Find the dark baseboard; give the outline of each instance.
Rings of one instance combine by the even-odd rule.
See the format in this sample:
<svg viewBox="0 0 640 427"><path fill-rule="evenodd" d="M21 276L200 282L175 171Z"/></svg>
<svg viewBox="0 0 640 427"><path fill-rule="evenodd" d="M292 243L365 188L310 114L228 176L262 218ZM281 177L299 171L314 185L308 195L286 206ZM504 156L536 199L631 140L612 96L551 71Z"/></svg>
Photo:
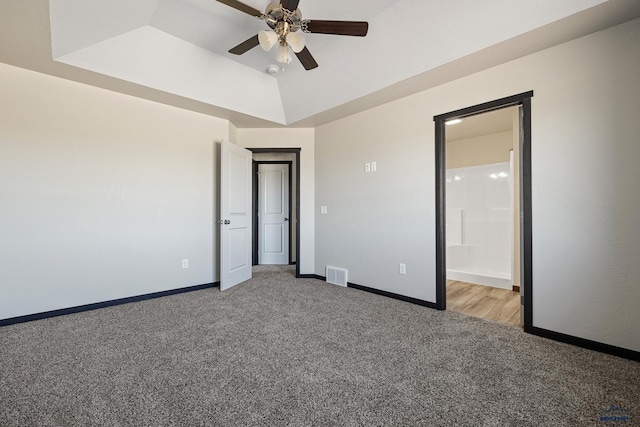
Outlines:
<svg viewBox="0 0 640 427"><path fill-rule="evenodd" d="M515 292L520 292L520 286L514 285L513 284L512 290Z"/></svg>
<svg viewBox="0 0 640 427"><path fill-rule="evenodd" d="M206 284L187 287L135 296L101 302L38 313L5 319L0 320L0 327L21 323L49 318L109 307L124 304L152 299L189 292L220 286L218 281L214 283Z"/></svg>
<svg viewBox="0 0 640 427"><path fill-rule="evenodd" d="M316 279L325 281L327 279L323 277L315 274L301 274L296 278L309 279Z"/></svg>
<svg viewBox="0 0 640 427"><path fill-rule="evenodd" d="M576 346L612 355L619 357L636 361L640 361L640 352L615 346L602 343L569 335L541 328L535 327L526 328L525 326L524 331L531 334Z"/></svg>
<svg viewBox="0 0 640 427"><path fill-rule="evenodd" d="M348 282L347 287L383 296L426 307L431 308L436 308L436 304L434 303L397 294L390 292L368 287ZM322 281L326 281L326 277L318 275L308 275L308 278L314 278Z"/></svg>
<svg viewBox="0 0 640 427"><path fill-rule="evenodd" d="M418 305L430 308L436 309L436 304L432 302L422 300L386 291L368 287L352 283L347 283L348 287L375 294L391 298Z"/></svg>

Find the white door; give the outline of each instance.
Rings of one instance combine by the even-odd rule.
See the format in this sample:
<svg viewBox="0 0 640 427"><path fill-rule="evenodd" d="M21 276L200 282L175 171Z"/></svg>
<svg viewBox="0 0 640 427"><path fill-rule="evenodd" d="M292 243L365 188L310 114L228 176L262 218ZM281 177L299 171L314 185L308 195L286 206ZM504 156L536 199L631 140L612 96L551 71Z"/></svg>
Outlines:
<svg viewBox="0 0 640 427"><path fill-rule="evenodd" d="M260 164L258 180L259 184L259 192L258 197L259 203L258 216L259 220L258 251L258 264L289 264L289 224L290 220L289 203L289 164Z"/></svg>
<svg viewBox="0 0 640 427"><path fill-rule="evenodd" d="M251 278L252 270L252 196L252 152L229 142L223 142L221 149L221 192L220 209L221 215L219 223L221 240L220 257L220 289L223 291Z"/></svg>

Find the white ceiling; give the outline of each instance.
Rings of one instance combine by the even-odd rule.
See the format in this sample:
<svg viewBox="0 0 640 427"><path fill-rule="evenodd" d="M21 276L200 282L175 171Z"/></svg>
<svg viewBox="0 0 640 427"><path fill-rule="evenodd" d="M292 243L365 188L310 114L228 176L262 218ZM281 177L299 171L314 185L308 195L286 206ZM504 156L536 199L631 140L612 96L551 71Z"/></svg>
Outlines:
<svg viewBox="0 0 640 427"><path fill-rule="evenodd" d="M640 16L640 3L636 0L538 0L532 1L478 0L300 0L300 7L306 19L368 20L370 25L367 38L306 34L307 46L319 64L317 69L305 71L296 59L275 77L265 72L266 66L274 62L274 52L265 52L257 47L241 56L230 55L227 50L267 27L264 22L213 0L3 0L0 4L0 61L70 79L229 119L238 127L313 126L422 90L609 26ZM247 5L263 11L270 0L244 0Z"/></svg>

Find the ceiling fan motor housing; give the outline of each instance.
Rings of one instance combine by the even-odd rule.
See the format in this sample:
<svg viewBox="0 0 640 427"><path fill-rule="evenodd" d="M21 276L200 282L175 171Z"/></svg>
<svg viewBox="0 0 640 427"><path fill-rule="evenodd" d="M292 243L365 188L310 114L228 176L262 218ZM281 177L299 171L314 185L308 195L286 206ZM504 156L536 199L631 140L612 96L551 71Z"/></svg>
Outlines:
<svg viewBox="0 0 640 427"><path fill-rule="evenodd" d="M301 28L302 14L299 8L294 11L289 11L283 8L280 3L275 3L271 3L267 8L265 12L265 20L271 29L275 31L280 37L281 33L278 29L286 26L286 32L281 36L286 37L286 33L298 31Z"/></svg>

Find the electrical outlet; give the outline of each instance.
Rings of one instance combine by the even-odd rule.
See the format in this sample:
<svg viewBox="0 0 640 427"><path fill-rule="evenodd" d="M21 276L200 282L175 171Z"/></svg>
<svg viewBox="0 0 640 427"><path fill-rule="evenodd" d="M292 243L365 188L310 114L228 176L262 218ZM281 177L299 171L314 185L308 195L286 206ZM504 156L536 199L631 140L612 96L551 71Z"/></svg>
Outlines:
<svg viewBox="0 0 640 427"><path fill-rule="evenodd" d="M406 264L402 263L400 263L399 266L399 274L404 275L406 275Z"/></svg>
<svg viewBox="0 0 640 427"><path fill-rule="evenodd" d="M321 205L320 209L320 213L323 214L327 214L327 206L325 205Z"/></svg>
<svg viewBox="0 0 640 427"><path fill-rule="evenodd" d="M367 173L371 171L371 163L365 163L365 172L367 172Z"/></svg>
<svg viewBox="0 0 640 427"><path fill-rule="evenodd" d="M377 170L377 162L373 161L375 162L371 162L371 170L372 172L376 172Z"/></svg>
<svg viewBox="0 0 640 427"><path fill-rule="evenodd" d="M189 259L182 259L182 268L185 269L189 268Z"/></svg>

